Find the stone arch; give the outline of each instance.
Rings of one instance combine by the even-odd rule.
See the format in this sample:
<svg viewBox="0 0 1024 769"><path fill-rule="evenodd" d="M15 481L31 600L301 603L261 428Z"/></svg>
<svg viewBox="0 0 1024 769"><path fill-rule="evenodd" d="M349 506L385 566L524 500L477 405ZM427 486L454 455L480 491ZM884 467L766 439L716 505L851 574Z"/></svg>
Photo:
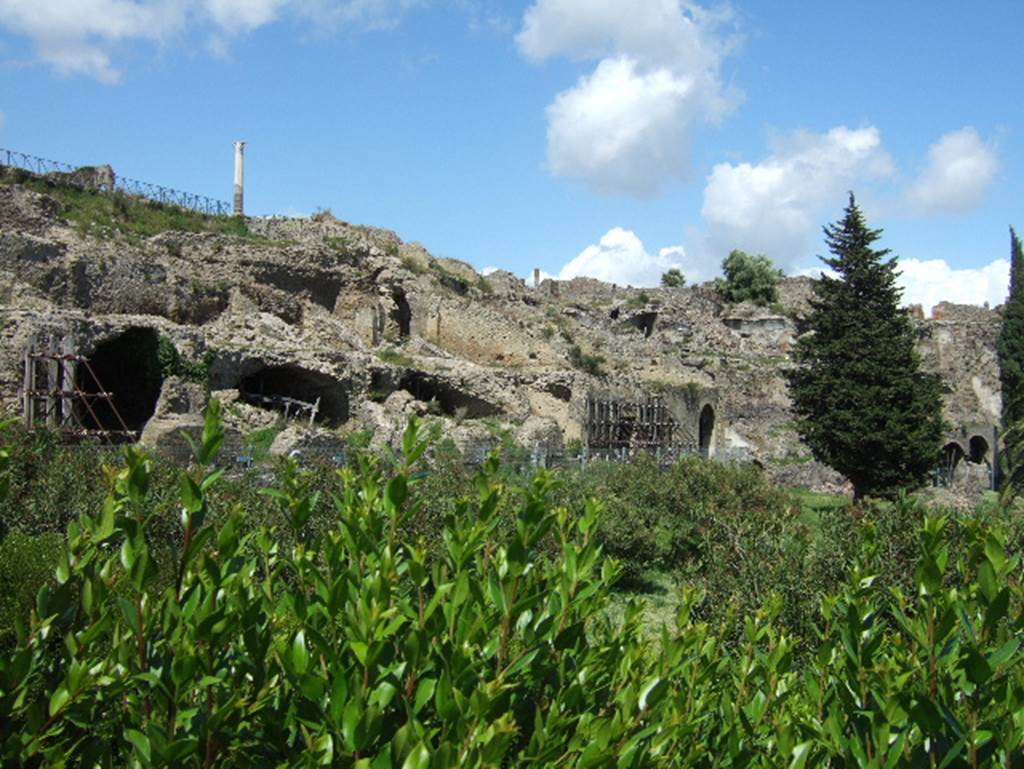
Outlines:
<svg viewBox="0 0 1024 769"><path fill-rule="evenodd" d="M700 413L698 423L698 447L701 453L705 456L711 455L715 422L715 412L713 407L709 404L705 404Z"/></svg>
<svg viewBox="0 0 1024 769"><path fill-rule="evenodd" d="M141 431L154 413L160 395L163 379L159 357L159 336L152 327L132 327L99 344L85 362L77 364L75 375L78 387L87 394L88 408L80 406L79 420L86 429L108 431ZM88 397L101 392L109 393L111 399ZM125 436L126 441L135 440L133 436Z"/></svg>

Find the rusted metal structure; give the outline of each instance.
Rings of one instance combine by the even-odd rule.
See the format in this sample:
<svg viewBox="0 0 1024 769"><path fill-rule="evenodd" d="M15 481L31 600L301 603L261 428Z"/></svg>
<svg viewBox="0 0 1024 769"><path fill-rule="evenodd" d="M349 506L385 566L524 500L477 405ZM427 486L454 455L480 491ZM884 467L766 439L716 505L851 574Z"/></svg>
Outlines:
<svg viewBox="0 0 1024 769"><path fill-rule="evenodd" d="M681 448L681 436L678 424L661 397L653 397L640 401L631 401L620 399L606 399L590 397L586 403L586 427L587 445L589 449L634 450L646 451L665 450L676 451Z"/></svg>
<svg viewBox="0 0 1024 769"><path fill-rule="evenodd" d="M51 337L38 338L33 337L24 356L24 373L22 393L23 418L27 428L46 427L59 430L69 442L93 441L103 444L119 444L139 441L140 432L129 428L118 411L112 393L105 390L88 358L76 353L72 339ZM107 418L99 416L100 409Z"/></svg>

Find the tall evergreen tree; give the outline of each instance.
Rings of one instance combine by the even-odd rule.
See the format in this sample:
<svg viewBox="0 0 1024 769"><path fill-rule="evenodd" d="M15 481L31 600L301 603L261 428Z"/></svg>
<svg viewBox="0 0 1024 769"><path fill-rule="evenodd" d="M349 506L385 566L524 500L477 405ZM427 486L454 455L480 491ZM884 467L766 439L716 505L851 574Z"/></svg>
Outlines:
<svg viewBox="0 0 1024 769"><path fill-rule="evenodd" d="M1020 443L1024 432L1024 252L1020 239L1011 226L1011 260L1009 294L1003 309L1001 333L997 342L1002 393L1002 419L1005 432L1004 437L1009 474L1007 479L1020 478L1024 468L1015 467L1024 461L1024 446Z"/></svg>
<svg viewBox="0 0 1024 769"><path fill-rule="evenodd" d="M800 434L817 459L842 473L853 484L855 496L892 496L899 489L920 486L937 464L942 439L941 386L937 377L920 372L914 332L907 314L900 309L901 290L896 286L896 258L886 260L889 250L871 248L882 232L868 228L851 192L842 220L824 228L826 243L833 257L821 259L839 276L835 278L824 276L817 283L807 330L795 347L796 367L788 377Z"/></svg>

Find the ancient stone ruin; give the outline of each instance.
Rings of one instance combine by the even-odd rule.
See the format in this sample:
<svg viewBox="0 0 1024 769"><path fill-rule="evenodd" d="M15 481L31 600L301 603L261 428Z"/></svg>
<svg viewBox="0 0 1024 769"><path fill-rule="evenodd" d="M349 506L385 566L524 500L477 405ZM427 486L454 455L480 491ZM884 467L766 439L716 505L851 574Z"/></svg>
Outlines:
<svg viewBox="0 0 1024 769"><path fill-rule="evenodd" d="M207 399L219 398L238 453L255 430L276 429L274 451L309 450L334 455L357 433L380 445L395 445L410 413L440 422L456 445L473 453L505 434L552 457L585 452L612 457L648 450L669 457L696 451L724 460L756 461L781 484L839 488L844 480L814 461L796 434L783 374L812 288L809 278L785 279L776 308L725 304L711 286L635 290L590 279L528 283L501 270L483 277L467 264L435 256L385 230L349 224L323 212L309 219L249 218L247 236L171 231L143 238L116 233L90 234L66 220L58 194L27 187L0 169L0 398L7 413L64 430L73 440L140 440L158 450L181 451L181 431L197 431ZM950 436L936 467L937 482L984 486L996 461L1000 393L994 342L1000 326L998 310L943 304L930 317L915 320L924 364L944 379Z"/></svg>

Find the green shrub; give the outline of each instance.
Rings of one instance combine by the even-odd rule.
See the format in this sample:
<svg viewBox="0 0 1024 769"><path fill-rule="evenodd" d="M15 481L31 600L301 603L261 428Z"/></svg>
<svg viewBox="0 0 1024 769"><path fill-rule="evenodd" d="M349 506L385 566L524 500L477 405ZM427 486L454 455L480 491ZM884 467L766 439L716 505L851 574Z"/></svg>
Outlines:
<svg viewBox="0 0 1024 769"><path fill-rule="evenodd" d="M793 637L779 625L782 599L767 593L762 607L746 614L735 639L698 617L699 592L683 592L676 623L652 639L633 603L620 621L608 619L608 600L619 571L597 544L601 510L592 502L577 516L556 505L554 477L542 472L522 485L509 484L493 459L471 481L471 493L455 499L436 551L402 533L407 520L421 512L419 460L429 448L412 424L390 472L366 457L339 474L330 505L318 491L319 476L286 461L272 490L221 511L217 490L226 479L212 465L224 437L213 403L190 469L178 472L176 502L181 514L168 582L158 566L149 503L156 466L141 450L128 448L103 503L71 523L50 584L43 587L13 649L0 652L0 759L4 766L112 766L469 767L539 766L550 767L1007 767L1024 762L1024 670L1021 565L1005 534L984 522L924 517L915 534L909 590L883 588L872 565L879 557L879 527L865 524L848 579L824 597L814 653L800 662ZM744 469L732 481L737 497L759 494L764 482ZM716 471L690 470L678 479L699 496ZM729 523L747 542L757 524ZM730 516L735 501L727 501L713 516Z"/></svg>
<svg viewBox="0 0 1024 769"><path fill-rule="evenodd" d="M769 257L762 255L749 255L740 250L733 250L722 262L724 279L715 280L715 286L720 295L727 301L733 303L748 301L765 306L772 304L778 300L777 284L782 275L781 271L776 268Z"/></svg>
<svg viewBox="0 0 1024 769"><path fill-rule="evenodd" d="M568 357L571 365L593 376L605 376L602 367L606 360L603 356L596 354L584 353L578 344L571 344L568 350Z"/></svg>
<svg viewBox="0 0 1024 769"><path fill-rule="evenodd" d="M37 593L42 586L53 581L53 573L64 546L64 536L56 533L47 533L34 536L16 530L8 533L0 542L0 602L0 653L7 651L15 644L15 621L24 622L34 604Z"/></svg>

